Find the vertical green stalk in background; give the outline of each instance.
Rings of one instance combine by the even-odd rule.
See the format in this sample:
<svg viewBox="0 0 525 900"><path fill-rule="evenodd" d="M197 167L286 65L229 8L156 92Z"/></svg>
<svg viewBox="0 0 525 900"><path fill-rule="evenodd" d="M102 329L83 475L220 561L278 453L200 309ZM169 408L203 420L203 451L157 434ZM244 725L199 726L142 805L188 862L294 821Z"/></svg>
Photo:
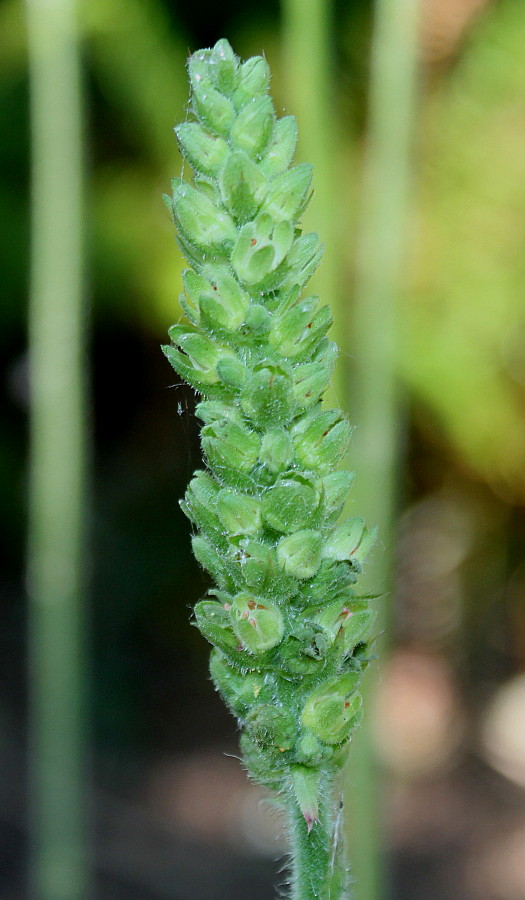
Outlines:
<svg viewBox="0 0 525 900"><path fill-rule="evenodd" d="M314 168L314 191L309 208L304 217L304 229L315 228L322 236L326 247L322 265L312 279L311 286L335 312L331 336L342 348L346 346L344 316L339 304L338 271L339 250L337 237L339 232L335 210L334 163L336 148L337 127L334 121L334 111L331 60L331 4L326 0L282 0L283 28L283 50L287 105L293 111L300 123L299 152L301 158L312 163ZM339 404L345 405L341 359L339 359L332 387Z"/></svg>
<svg viewBox="0 0 525 900"><path fill-rule="evenodd" d="M357 260L357 279L353 317L353 346L357 361L351 392L354 420L357 424L351 462L360 475L355 484L354 499L368 520L378 524L381 542L387 549L392 547L393 518L398 480L398 424L399 408L395 372L397 329L396 301L400 290L401 270L406 241L406 220L416 88L418 0L376 0L369 97L369 115ZM357 733L350 759L351 782L348 799L352 807L352 848L357 900L384 900L378 833L378 809L379 789L366 717L365 727ZM387 551L377 552L368 573L368 586L375 591L388 591L390 583L390 555ZM389 616L386 604L382 603L382 628L387 631ZM365 681L369 696L374 692L374 678L369 675Z"/></svg>
<svg viewBox="0 0 525 900"><path fill-rule="evenodd" d="M80 69L75 20L76 0L27 0L33 153L32 162L32 214L33 236L29 326L31 378L31 467L29 543L29 637L32 865L31 886L33 900L81 900L87 893L84 785L85 766L83 612L85 593L83 558L85 502L86 437L84 420L85 392L83 373L82 171L82 137Z"/></svg>

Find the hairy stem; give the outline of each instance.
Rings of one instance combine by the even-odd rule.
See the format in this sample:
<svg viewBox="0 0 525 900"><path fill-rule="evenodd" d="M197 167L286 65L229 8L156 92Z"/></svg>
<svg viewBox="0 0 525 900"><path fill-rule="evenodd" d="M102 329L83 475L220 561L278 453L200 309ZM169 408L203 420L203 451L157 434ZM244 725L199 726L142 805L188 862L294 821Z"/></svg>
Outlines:
<svg viewBox="0 0 525 900"><path fill-rule="evenodd" d="M345 900L348 896L348 868L345 863L342 843L341 820L340 812L334 803L333 788L333 773L329 771L321 773L319 812L318 821L312 825L307 822L294 796L290 795L287 802L287 810L290 828L291 855L291 900Z"/></svg>

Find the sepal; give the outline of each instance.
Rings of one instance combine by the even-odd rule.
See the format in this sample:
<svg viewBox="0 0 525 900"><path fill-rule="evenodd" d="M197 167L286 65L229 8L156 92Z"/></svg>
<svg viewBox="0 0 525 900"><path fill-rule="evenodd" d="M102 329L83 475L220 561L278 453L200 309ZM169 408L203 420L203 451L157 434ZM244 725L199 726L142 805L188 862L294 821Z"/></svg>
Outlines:
<svg viewBox="0 0 525 900"><path fill-rule="evenodd" d="M256 432L250 430L231 421L224 420L203 427L201 434L202 447L210 466L227 484L242 488L250 485L250 480L246 477L256 465L260 448L260 439Z"/></svg>
<svg viewBox="0 0 525 900"><path fill-rule="evenodd" d="M294 116L287 116L275 121L270 142L266 149L260 164L260 168L267 177L272 178L286 171L292 162L296 149L298 134L297 123Z"/></svg>
<svg viewBox="0 0 525 900"><path fill-rule="evenodd" d="M230 535L255 534L260 530L262 522L260 501L251 496L234 492L223 488L218 494L217 510L221 523Z"/></svg>
<svg viewBox="0 0 525 900"><path fill-rule="evenodd" d="M253 218L258 211L266 195L268 187L265 177L256 165L245 152L237 151L230 154L221 170L219 177L219 185L222 199L229 212L238 222L243 223Z"/></svg>
<svg viewBox="0 0 525 900"><path fill-rule="evenodd" d="M227 213L216 208L212 201L202 193L180 179L174 179L173 192L173 206L174 216L180 232L184 239L191 245L205 251L210 250L225 254L229 253L237 237L237 232L234 222Z"/></svg>
<svg viewBox="0 0 525 900"><path fill-rule="evenodd" d="M244 412L259 428L265 429L288 423L294 414L295 406L290 377L278 366L263 366L262 368L255 370L248 380L241 396L241 405Z"/></svg>
<svg viewBox="0 0 525 900"><path fill-rule="evenodd" d="M212 49L208 62L208 69L213 81L221 93L223 93L229 96L235 88L236 84L239 65L239 59L226 39L219 39Z"/></svg>
<svg viewBox="0 0 525 900"><path fill-rule="evenodd" d="M321 563L322 538L320 534L313 530L308 529L299 531L280 540L277 549L277 556L279 564L285 574L302 580L312 578L316 573Z"/></svg>
<svg viewBox="0 0 525 900"><path fill-rule="evenodd" d="M195 122L186 122L176 126L175 131L181 152L195 170L202 175L209 177L217 177L229 153L229 148L227 143L223 138L210 134L199 124Z"/></svg>
<svg viewBox="0 0 525 900"><path fill-rule="evenodd" d="M195 605L194 612L197 626L205 638L212 644L220 649L234 649L238 646L238 641L231 626L231 622L228 611L224 609L223 605L216 601L208 600L202 600Z"/></svg>
<svg viewBox="0 0 525 900"><path fill-rule="evenodd" d="M312 522L319 505L319 495L311 481L303 476L291 473L289 477L283 477L265 492L262 503L262 513L265 523L275 530L284 533L289 533L305 527Z"/></svg>
<svg viewBox="0 0 525 900"><path fill-rule="evenodd" d="M270 71L267 61L261 56L255 56L244 62L240 67L237 82L237 86L232 96L232 99L236 110L241 110L245 104L249 103L256 95L263 94L268 91L270 80Z"/></svg>
<svg viewBox="0 0 525 900"><path fill-rule="evenodd" d="M258 158L266 146L272 133L275 115L271 99L267 95L260 97L255 97L245 105L237 117L231 128L230 141L234 149L243 151L253 159Z"/></svg>
<svg viewBox="0 0 525 900"><path fill-rule="evenodd" d="M309 197L313 173L313 168L310 164L302 163L272 180L269 190L263 205L263 210L270 214L274 222L287 221L295 221L303 211L307 204Z"/></svg>
<svg viewBox="0 0 525 900"><path fill-rule="evenodd" d="M282 428L274 428L266 431L262 439L259 457L260 462L268 468L271 473L278 473L288 468L292 463L294 456L294 450L292 440L290 434Z"/></svg>

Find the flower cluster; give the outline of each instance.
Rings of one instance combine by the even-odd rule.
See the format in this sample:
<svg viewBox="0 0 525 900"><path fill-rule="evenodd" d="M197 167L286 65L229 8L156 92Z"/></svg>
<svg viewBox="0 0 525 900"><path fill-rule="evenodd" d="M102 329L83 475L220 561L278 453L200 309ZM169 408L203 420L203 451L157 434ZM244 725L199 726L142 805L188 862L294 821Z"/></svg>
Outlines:
<svg viewBox="0 0 525 900"><path fill-rule="evenodd" d="M338 351L326 335L331 323L331 311L314 296L303 296L303 287L320 262L323 249L316 234L302 234L298 222L311 194L312 168L308 164L292 165L298 130L293 116L277 117L268 93L270 72L263 56L240 62L225 39L212 48L195 53L188 61L194 119L175 128L181 152L194 171L192 184L176 178L167 204L177 228L179 244L191 267L184 274L182 304L187 320L170 328L171 345L163 349L174 369L203 397L195 411L203 423L201 437L206 469L195 473L181 506L198 530L193 539L194 554L217 584L195 608L196 625L213 646L210 670L216 686L240 724L242 753L252 777L276 789L292 791L310 830L317 821L321 772L335 771L361 714L360 675L367 658L367 638L374 616L368 601L355 595L354 585L374 536L357 517L338 523L354 474L336 469L347 450L351 429L342 412L321 407Z"/></svg>

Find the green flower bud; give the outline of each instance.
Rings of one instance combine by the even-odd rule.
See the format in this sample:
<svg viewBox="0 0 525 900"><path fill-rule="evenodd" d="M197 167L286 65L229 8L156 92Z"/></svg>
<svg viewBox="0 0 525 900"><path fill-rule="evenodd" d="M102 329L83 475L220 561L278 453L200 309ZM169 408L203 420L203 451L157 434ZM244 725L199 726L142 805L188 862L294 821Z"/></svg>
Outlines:
<svg viewBox="0 0 525 900"><path fill-rule="evenodd" d="M287 170L293 159L297 143L298 131L295 116L287 116L275 121L270 142L265 151L260 167L264 174L270 178L280 174Z"/></svg>
<svg viewBox="0 0 525 900"><path fill-rule="evenodd" d="M246 727L251 737L260 748L275 754L279 754L291 749L295 740L296 728L293 717L289 711L269 704L263 704L255 707L246 718Z"/></svg>
<svg viewBox="0 0 525 900"><path fill-rule="evenodd" d="M240 68L238 81L238 85L234 91L232 99L236 110L240 110L243 106L251 101L255 95L266 93L269 87L270 77L270 70L266 61L262 56L253 57L244 62Z"/></svg>
<svg viewBox="0 0 525 900"><path fill-rule="evenodd" d="M310 694L306 701L301 717L302 724L314 734L320 740L328 744L337 744L348 738L362 704L362 698L355 693L359 682L359 675L355 672L330 678Z"/></svg>
<svg viewBox="0 0 525 900"><path fill-rule="evenodd" d="M237 237L237 232L234 222L227 213L216 208L210 199L203 194L180 179L174 179L173 202L174 217L181 233L189 244L205 251L210 250L226 253L230 251Z"/></svg>
<svg viewBox="0 0 525 900"><path fill-rule="evenodd" d="M206 569L218 585L224 589L232 589L236 586L233 577L224 560L224 555L220 554L212 543L201 535L197 535L192 538L192 547L193 553L198 562Z"/></svg>
<svg viewBox="0 0 525 900"><path fill-rule="evenodd" d="M321 561L322 538L318 532L311 530L303 530L280 540L277 549L277 556L279 564L285 573L299 579L307 579L313 577L319 568Z"/></svg>
<svg viewBox="0 0 525 900"><path fill-rule="evenodd" d="M215 265L213 272L209 272L208 266L204 268L203 273L211 276L205 291L200 290L198 300L199 309L202 326L208 328L212 337L218 327L230 332L238 330L245 318L249 305L249 297L242 289L236 280L226 271ZM202 275L201 280L205 280Z"/></svg>
<svg viewBox="0 0 525 900"><path fill-rule="evenodd" d="M237 493L224 489L219 492L218 497L217 511L221 522L230 535L253 534L260 530L262 523L260 501L248 495Z"/></svg>
<svg viewBox="0 0 525 900"><path fill-rule="evenodd" d="M195 414L206 424L210 424L220 420L231 420L241 427L243 421L240 413L237 407L225 402L213 400L202 401L195 407Z"/></svg>
<svg viewBox="0 0 525 900"><path fill-rule="evenodd" d="M363 518L355 517L345 521L335 529L323 547L323 557L336 560L350 560L359 545L365 528Z"/></svg>
<svg viewBox="0 0 525 900"><path fill-rule="evenodd" d="M313 167L309 164L303 163L273 179L263 206L264 211L268 212L275 222L286 220L294 220L298 218L308 203L313 173Z"/></svg>
<svg viewBox="0 0 525 900"><path fill-rule="evenodd" d="M181 503L181 507L186 515L200 528L213 535L220 535L222 530L222 524L216 512L219 490L219 486L214 478L208 472L197 470L188 487L184 499Z"/></svg>
<svg viewBox="0 0 525 900"><path fill-rule="evenodd" d="M234 599L230 611L230 615L235 633L245 649L250 653L259 654L277 645L282 639L284 632L284 624L282 614L278 606L265 599L259 598L247 592L239 593Z"/></svg>
<svg viewBox="0 0 525 900"><path fill-rule="evenodd" d="M290 288L296 285L304 285L314 273L321 261L324 251L324 246L320 244L318 236L315 233L299 236L295 241L287 257L286 262L289 273L283 281L282 285L284 289Z"/></svg>
<svg viewBox="0 0 525 900"><path fill-rule="evenodd" d="M356 571L361 572L363 563L371 548L376 543L378 531L377 527L375 527L369 531L366 527L363 532L361 540L357 548L352 555L351 561Z"/></svg>
<svg viewBox="0 0 525 900"><path fill-rule="evenodd" d="M270 367L264 367L254 372L247 382L241 397L242 408L246 415L261 428L273 427L282 424L288 423L293 413L295 405L293 400L291 380L280 368L274 366Z"/></svg>
<svg viewBox="0 0 525 900"><path fill-rule="evenodd" d="M297 459L304 465L317 470L322 474L327 474L334 469L347 450L351 432L349 424L338 410L330 410L319 413L314 413L300 421L294 429L294 443Z"/></svg>
<svg viewBox="0 0 525 900"><path fill-rule="evenodd" d="M357 644L364 640L368 634L377 614L371 609L366 601L358 600L349 600L344 603L340 601L331 604L315 617L317 622L332 635L333 641L340 634L342 634L345 653L351 653Z"/></svg>
<svg viewBox="0 0 525 900"><path fill-rule="evenodd" d="M246 382L248 375L246 367L239 358L230 357L220 360L216 369L218 377L222 383L236 391L241 391Z"/></svg>
<svg viewBox="0 0 525 900"><path fill-rule="evenodd" d="M229 42L225 39L220 39L214 46L209 57L208 65L208 69L215 84L220 92L230 95L236 85L239 60L233 51Z"/></svg>
<svg viewBox="0 0 525 900"><path fill-rule="evenodd" d="M294 358L306 354L311 347L317 345L319 340L330 326L332 321L328 307L324 307L315 315L318 300L316 296L297 303L280 318L276 322L269 337L270 344L283 356Z"/></svg>
<svg viewBox="0 0 525 900"><path fill-rule="evenodd" d="M211 135L197 123L191 122L185 122L175 128L176 134L181 152L196 171L203 175L210 177L217 177L229 153L228 143L223 139L215 135Z"/></svg>
<svg viewBox="0 0 525 900"><path fill-rule="evenodd" d="M257 158L266 146L272 133L275 116L272 103L268 96L254 98L245 105L232 125L230 139L233 148L243 151L253 158Z"/></svg>
<svg viewBox="0 0 525 900"><path fill-rule="evenodd" d="M206 386L216 384L219 380L217 366L220 360L226 358L235 359L235 354L228 348L222 347L212 340L196 331L194 326L176 325L169 328L169 335L183 352L182 354L172 347L163 347L164 352L177 372L199 390L206 390Z"/></svg>
<svg viewBox="0 0 525 900"><path fill-rule="evenodd" d="M238 151L229 155L220 173L219 182L222 200L230 213L238 222L245 222L256 215L266 195L268 187L266 180L256 165L245 152Z"/></svg>
<svg viewBox="0 0 525 900"><path fill-rule="evenodd" d="M324 495L324 506L326 516L338 516L345 501L355 478L355 473L348 471L340 471L327 474L322 480Z"/></svg>
<svg viewBox="0 0 525 900"><path fill-rule="evenodd" d="M262 504L262 513L265 521L271 528L284 533L293 532L310 524L318 506L319 500L319 495L309 481L299 475L281 479L265 493Z"/></svg>
<svg viewBox="0 0 525 900"><path fill-rule="evenodd" d="M286 469L291 465L294 457L294 450L292 440L290 434L282 428L274 428L267 431L262 438L259 460L273 473L277 473Z"/></svg>
<svg viewBox="0 0 525 900"><path fill-rule="evenodd" d="M209 292L210 288L210 284L206 278L190 269L183 271L183 281L185 292L180 298L181 305L189 321L194 325L198 325L200 318L199 301L201 295Z"/></svg>
<svg viewBox="0 0 525 900"><path fill-rule="evenodd" d="M258 304L253 304L248 311L245 320L245 325L254 335L261 336L266 334L270 331L272 322L270 314L266 308Z"/></svg>
<svg viewBox="0 0 525 900"><path fill-rule="evenodd" d="M195 115L204 126L214 133L228 138L235 117L235 109L231 101L213 86L211 75L212 68L209 66L211 51L200 51L190 57L188 68L192 89L192 104Z"/></svg>
<svg viewBox="0 0 525 900"><path fill-rule="evenodd" d="M210 671L214 684L235 714L244 717L250 710L259 696L264 685L264 677L259 673L240 674L233 666L229 665L222 653L213 649L210 660Z"/></svg>
<svg viewBox="0 0 525 900"><path fill-rule="evenodd" d="M256 433L229 421L223 421L204 426L201 433L203 450L211 468L217 471L224 480L234 486L244 487L247 481L241 476L250 472L254 467L257 461L260 447L260 438Z"/></svg>
<svg viewBox="0 0 525 900"><path fill-rule="evenodd" d="M197 603L194 610L195 614L196 624L203 635L208 641L221 649L235 649L238 644L238 640L235 635L232 628L229 613L222 604L216 601L203 600Z"/></svg>

